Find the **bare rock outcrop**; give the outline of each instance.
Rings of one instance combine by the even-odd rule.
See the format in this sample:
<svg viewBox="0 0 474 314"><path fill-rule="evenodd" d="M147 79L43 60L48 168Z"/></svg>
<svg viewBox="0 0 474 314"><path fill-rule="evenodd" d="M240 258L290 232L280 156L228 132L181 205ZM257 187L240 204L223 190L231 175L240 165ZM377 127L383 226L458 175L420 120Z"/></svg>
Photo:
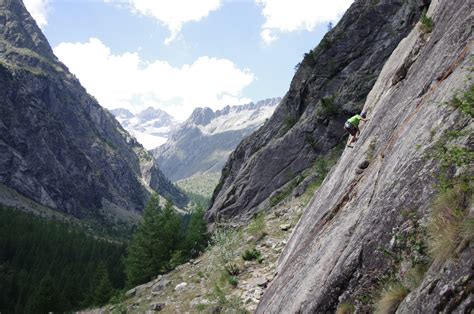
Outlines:
<svg viewBox="0 0 474 314"><path fill-rule="evenodd" d="M335 28L328 32L317 47L308 53L300 64L287 93L271 118L257 131L249 137L242 141L230 157L222 172L222 177L212 199L212 205L206 214L208 221L212 222L222 218L226 219L231 218L246 219L259 210L258 206L275 191L290 181L298 174L310 167L318 156L322 156L342 142L345 135L342 125L347 116L358 112L362 107L383 65L402 38L406 36L418 20L421 12L428 2L423 0L393 1L355 1Z"/></svg>
<svg viewBox="0 0 474 314"><path fill-rule="evenodd" d="M386 63L366 101L364 109L368 111L371 119L364 127L360 138L353 149L346 148L337 164L330 173L303 214L280 258L277 268L278 274L267 288L256 313L333 313L341 303L351 303L361 312L371 311L369 297L375 290L381 290L381 278L387 278L396 263L389 250L404 231L412 228L413 220L425 225L432 211L432 200L438 192L440 162L429 154L448 129L465 135L464 145L473 152L473 118L448 105L456 95L473 88L471 81L474 49L472 31L472 1L432 1L427 14L435 24L431 32L423 31L419 24L398 46ZM473 309L472 290L473 281L472 264L474 253L473 245L467 242L454 255L443 262L434 260L419 286L412 289L398 308L398 313L467 313ZM370 161L369 165L359 173L355 171L359 163L366 159ZM455 167L452 173L459 173L462 169ZM472 159L467 167L472 169Z"/></svg>

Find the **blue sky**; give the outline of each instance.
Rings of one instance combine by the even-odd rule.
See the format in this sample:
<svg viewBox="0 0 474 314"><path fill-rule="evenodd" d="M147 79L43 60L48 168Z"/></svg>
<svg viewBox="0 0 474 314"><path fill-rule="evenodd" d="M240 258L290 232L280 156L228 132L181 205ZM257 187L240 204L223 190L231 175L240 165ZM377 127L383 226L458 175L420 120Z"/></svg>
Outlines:
<svg viewBox="0 0 474 314"><path fill-rule="evenodd" d="M102 106L110 109L124 107L136 112L148 106L164 109L180 119L185 119L195 107L204 106L218 109L228 104L233 105L284 95L294 73L294 66L302 59L302 55L317 44L327 30L327 23L337 21L350 4L352 0L333 0L329 3L323 0L24 0L25 4L43 30L56 54L79 79L89 92L97 98Z"/></svg>

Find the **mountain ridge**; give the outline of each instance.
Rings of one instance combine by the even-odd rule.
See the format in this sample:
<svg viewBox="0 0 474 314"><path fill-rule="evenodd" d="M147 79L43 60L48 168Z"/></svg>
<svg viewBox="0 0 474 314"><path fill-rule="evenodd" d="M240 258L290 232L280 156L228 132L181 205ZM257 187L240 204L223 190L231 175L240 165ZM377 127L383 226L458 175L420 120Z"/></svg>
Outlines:
<svg viewBox="0 0 474 314"><path fill-rule="evenodd" d="M116 207L137 212L141 211L153 190L174 201L179 205L184 205L188 199L160 172L151 156L120 125L110 113L102 108L93 97L89 95L79 82L54 55L46 39L20 0L1 0L0 5L0 21L2 28L0 43L0 80L2 84L0 113L0 182L39 203L77 217L98 215L98 209Z"/></svg>
<svg viewBox="0 0 474 314"><path fill-rule="evenodd" d="M153 149L165 143L173 129L175 128L176 121L170 114L160 109L151 106L135 114L124 108L112 109L110 111L127 131L131 134L148 150Z"/></svg>
<svg viewBox="0 0 474 314"><path fill-rule="evenodd" d="M191 177L196 174L213 173L220 172L227 157L230 153L241 140L262 125L271 114L281 98L270 98L253 103L237 106L227 106L220 110L214 111L207 107L195 109L189 118L177 127L170 136L167 143L152 151L152 153L165 174L174 181Z"/></svg>

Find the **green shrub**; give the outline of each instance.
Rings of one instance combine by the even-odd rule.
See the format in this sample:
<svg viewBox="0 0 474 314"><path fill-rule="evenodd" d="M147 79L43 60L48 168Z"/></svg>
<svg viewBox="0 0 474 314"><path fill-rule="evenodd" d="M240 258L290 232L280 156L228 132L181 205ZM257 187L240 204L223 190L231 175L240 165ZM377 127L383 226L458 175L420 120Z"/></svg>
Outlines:
<svg viewBox="0 0 474 314"><path fill-rule="evenodd" d="M424 10L422 14L420 19L421 25L421 30L426 33L431 33L433 29L434 25L432 18L428 17L426 13L426 10Z"/></svg>
<svg viewBox="0 0 474 314"><path fill-rule="evenodd" d="M237 296L231 297L227 294L223 288L216 284L213 290L208 296L209 300L213 302L217 306L218 310L217 313L249 313L243 307L241 300Z"/></svg>
<svg viewBox="0 0 474 314"><path fill-rule="evenodd" d="M429 156L439 161L440 167L440 172L438 177L440 188L445 191L452 188L452 187L460 182L468 182L472 181L472 171L461 175L456 178L451 178L450 174L453 167L461 167L468 166L474 162L474 152L469 148L453 143L453 141L467 135L466 132L453 130L455 131L445 131L441 138L430 151Z"/></svg>
<svg viewBox="0 0 474 314"><path fill-rule="evenodd" d="M201 312L205 310L206 309L206 305L204 304L199 304L196 306L196 310L199 312Z"/></svg>
<svg viewBox="0 0 474 314"><path fill-rule="evenodd" d="M238 285L238 281L237 277L233 276L228 276L227 279L227 281L231 286L236 287Z"/></svg>
<svg viewBox="0 0 474 314"><path fill-rule="evenodd" d="M209 265L212 267L216 267L221 270L225 270L228 274L232 275L236 275L239 271L238 267L234 264L234 260L238 255L238 249L241 245L242 239L241 233L233 229L227 228L220 228L212 235L211 242L213 246L212 254L210 256L210 261Z"/></svg>
<svg viewBox="0 0 474 314"><path fill-rule="evenodd" d="M254 260L258 260L261 259L261 252L255 248L254 248L250 250L246 250L242 255L243 260L248 261Z"/></svg>
<svg viewBox="0 0 474 314"><path fill-rule="evenodd" d="M464 92L462 96L454 96L452 100L448 104L452 106L459 109L460 110L465 114L471 117L472 118L474 118L474 84L473 84Z"/></svg>
<svg viewBox="0 0 474 314"><path fill-rule="evenodd" d="M303 57L303 63L307 65L312 66L315 64L315 53L312 48L311 50L310 48L309 52L304 54Z"/></svg>
<svg viewBox="0 0 474 314"><path fill-rule="evenodd" d="M398 306L408 294L409 290L399 282L395 282L387 285L380 294L378 299L375 304L375 313L384 314L395 313Z"/></svg>
<svg viewBox="0 0 474 314"><path fill-rule="evenodd" d="M289 194L290 193L286 193L283 191L279 191L281 192L278 192L273 196L270 198L270 206L273 207L277 205L286 198Z"/></svg>
<svg viewBox="0 0 474 314"><path fill-rule="evenodd" d="M283 126L281 130L281 136L285 135L297 122L298 121L297 118L290 116L288 117L286 117L284 121Z"/></svg>
<svg viewBox="0 0 474 314"><path fill-rule="evenodd" d="M329 37L329 35L325 35L320 42L318 46L318 50L325 50L329 49L332 45L332 41Z"/></svg>
<svg viewBox="0 0 474 314"><path fill-rule="evenodd" d="M320 102L321 113L326 117L337 115L339 112L340 114L340 108L336 105L335 100L335 96L333 95L331 96L323 97Z"/></svg>

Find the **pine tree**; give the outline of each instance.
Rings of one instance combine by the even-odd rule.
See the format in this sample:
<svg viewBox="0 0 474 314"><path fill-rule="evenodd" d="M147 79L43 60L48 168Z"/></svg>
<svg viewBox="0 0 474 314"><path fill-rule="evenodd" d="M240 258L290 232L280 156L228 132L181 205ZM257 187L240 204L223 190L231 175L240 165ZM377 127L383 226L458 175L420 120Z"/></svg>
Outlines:
<svg viewBox="0 0 474 314"><path fill-rule="evenodd" d="M131 286L143 283L149 280L160 273L171 269L178 263L183 261L183 254L179 251L182 246L183 238L183 233L180 215L174 209L172 203L168 201L162 210L159 205L159 199L157 195L153 195L146 207L144 211L143 219L135 235L128 248L128 255L126 261L127 285Z"/></svg>
<svg viewBox="0 0 474 314"><path fill-rule="evenodd" d="M51 275L49 273L44 276L40 283L38 289L34 293L30 299L26 307L26 313L47 313L51 311L55 311L57 309L58 297L58 292L54 284L54 281Z"/></svg>
<svg viewBox="0 0 474 314"><path fill-rule="evenodd" d="M127 282L128 286L131 286L145 282L151 278L156 271L156 247L158 225L158 217L160 213L159 199L158 195L153 194L144 210L142 223L140 223L136 233L133 238L128 247L128 254L126 260L126 268Z"/></svg>
<svg viewBox="0 0 474 314"><path fill-rule="evenodd" d="M102 305L108 302L113 294L113 288L109 278L109 275L106 267L104 263L100 262L97 268L93 282L96 285L92 287L93 295L92 304L98 305Z"/></svg>
<svg viewBox="0 0 474 314"><path fill-rule="evenodd" d="M204 211L202 208L198 208L197 210L192 213L186 233L185 244L185 249L189 256L192 257L196 256L197 254L205 249L208 241L207 228L206 222L204 218Z"/></svg>
<svg viewBox="0 0 474 314"><path fill-rule="evenodd" d="M158 219L159 219L160 231L159 229L158 239L160 249L159 252L159 259L164 262L163 266L167 271L173 268L179 263L184 261L183 254L179 252L183 241L183 234L181 217L179 215L173 208L173 204L168 200L166 204ZM172 263L170 263L173 256L174 258Z"/></svg>

